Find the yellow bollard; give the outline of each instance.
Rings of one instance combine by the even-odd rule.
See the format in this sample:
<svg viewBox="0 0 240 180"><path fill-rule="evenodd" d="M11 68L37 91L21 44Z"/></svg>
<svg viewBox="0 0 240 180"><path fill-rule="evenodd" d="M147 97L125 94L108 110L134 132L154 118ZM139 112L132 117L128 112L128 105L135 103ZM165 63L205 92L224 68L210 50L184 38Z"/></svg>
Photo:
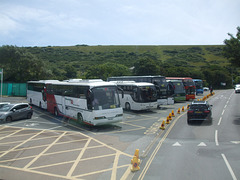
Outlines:
<svg viewBox="0 0 240 180"><path fill-rule="evenodd" d="M175 117L174 110L172 110L172 117Z"/></svg>
<svg viewBox="0 0 240 180"><path fill-rule="evenodd" d="M132 172L140 170L139 163L140 165L140 161L139 160L135 155L132 160L133 161L131 169Z"/></svg>
<svg viewBox="0 0 240 180"><path fill-rule="evenodd" d="M160 127L160 129L165 130L165 121L163 121Z"/></svg>
<svg viewBox="0 0 240 180"><path fill-rule="evenodd" d="M171 119L172 121L172 113L169 113L169 117L168 115L170 121Z"/></svg>
<svg viewBox="0 0 240 180"><path fill-rule="evenodd" d="M139 157L139 149L136 149L134 155L135 156L140 160ZM131 164L133 164L133 158L131 161Z"/></svg>

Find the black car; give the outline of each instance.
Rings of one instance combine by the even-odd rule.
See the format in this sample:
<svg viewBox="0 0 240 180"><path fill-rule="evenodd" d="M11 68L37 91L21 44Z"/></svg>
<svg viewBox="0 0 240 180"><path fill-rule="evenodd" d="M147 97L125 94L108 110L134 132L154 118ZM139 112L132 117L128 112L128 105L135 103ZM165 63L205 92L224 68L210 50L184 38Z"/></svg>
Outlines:
<svg viewBox="0 0 240 180"><path fill-rule="evenodd" d="M212 105L209 105L207 101L193 101L190 106L187 113L187 120L189 124L192 121L200 120L204 121L206 120L210 122L211 124L212 122Z"/></svg>

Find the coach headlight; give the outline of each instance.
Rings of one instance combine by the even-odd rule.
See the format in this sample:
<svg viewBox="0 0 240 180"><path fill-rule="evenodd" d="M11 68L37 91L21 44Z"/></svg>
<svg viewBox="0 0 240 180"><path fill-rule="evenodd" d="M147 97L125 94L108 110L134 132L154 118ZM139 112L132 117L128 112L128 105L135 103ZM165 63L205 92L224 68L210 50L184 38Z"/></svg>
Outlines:
<svg viewBox="0 0 240 180"><path fill-rule="evenodd" d="M118 114L114 117L119 117L123 116L123 114Z"/></svg>
<svg viewBox="0 0 240 180"><path fill-rule="evenodd" d="M107 118L104 116L100 116L102 117L97 117L93 118L96 120L105 119Z"/></svg>

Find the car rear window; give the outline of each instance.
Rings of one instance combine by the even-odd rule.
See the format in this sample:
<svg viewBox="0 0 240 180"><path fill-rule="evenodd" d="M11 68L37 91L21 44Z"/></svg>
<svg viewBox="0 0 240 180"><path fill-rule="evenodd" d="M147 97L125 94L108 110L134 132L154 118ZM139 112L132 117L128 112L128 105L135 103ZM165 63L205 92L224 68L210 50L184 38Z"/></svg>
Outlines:
<svg viewBox="0 0 240 180"><path fill-rule="evenodd" d="M190 108L193 109L207 109L207 105L203 104L197 104L195 105L191 105Z"/></svg>

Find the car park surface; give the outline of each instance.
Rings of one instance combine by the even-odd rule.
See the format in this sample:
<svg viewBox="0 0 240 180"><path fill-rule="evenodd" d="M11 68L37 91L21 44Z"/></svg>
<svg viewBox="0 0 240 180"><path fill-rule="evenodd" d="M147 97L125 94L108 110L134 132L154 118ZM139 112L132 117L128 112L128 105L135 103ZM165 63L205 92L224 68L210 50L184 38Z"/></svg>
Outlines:
<svg viewBox="0 0 240 180"><path fill-rule="evenodd" d="M3 171L4 177L9 177L8 172L12 170L22 172L18 179L29 177L41 177L57 179L69 179L73 178L78 179L110 179L113 177L120 179L131 174L128 170L131 165L130 163L136 149L138 148L147 156L153 138L159 133L161 124L171 110L177 111L178 107L183 106L182 102L176 105L165 105L153 111L142 111L138 112L132 111L124 111L124 121L120 123L93 127L94 126L68 124L68 120L61 117L57 117L39 107L33 106L34 113L32 119L28 119L16 121L9 123L2 123L1 130L0 147L4 147L0 154L0 167ZM19 102L26 102L26 99L20 99ZM8 99L14 102L14 97Z"/></svg>
<svg viewBox="0 0 240 180"><path fill-rule="evenodd" d="M56 117L45 110L33 106L34 113L32 119L28 119L1 124L0 150L0 179L92 179L132 179L134 175L137 178L140 173L144 173L149 158L153 156L156 151L155 147L159 148L158 144L167 141L167 146L175 139L165 139L172 128L179 131L176 135L180 140L180 145L186 139L193 138L199 134L201 135L198 144L202 145L201 141L208 135L212 135L213 126L203 126L200 124L195 124L187 126L191 136L181 139L186 131L181 128L186 127L187 112L186 110L180 114L177 114L178 109L185 106L191 102L184 102L171 105L165 105L156 110L139 112L131 111L124 111L124 118L123 122L114 124L94 127L90 126L69 124L67 120L61 117ZM139 149L139 156L141 160L140 168L139 172L133 173L129 170L132 165L130 163L136 149ZM158 129L172 110L176 113L170 125L166 125L166 131ZM163 171L170 172L164 168L159 169L145 178L158 179L160 175L152 176L160 170L165 180L169 175L164 176ZM214 95L212 102L219 104L225 98L224 95ZM178 156L170 151L164 158ZM160 163L166 163L162 161L162 155L155 160ZM176 173L182 169L180 165L178 171L171 171L171 175ZM217 115L216 106L213 109L213 114ZM174 143L176 148L179 143ZM168 162L176 163L173 160ZM166 165L161 164L161 168ZM204 96L198 96L199 99ZM217 123L215 118L213 122ZM172 166L175 170L176 166ZM189 152L188 150L183 152Z"/></svg>

